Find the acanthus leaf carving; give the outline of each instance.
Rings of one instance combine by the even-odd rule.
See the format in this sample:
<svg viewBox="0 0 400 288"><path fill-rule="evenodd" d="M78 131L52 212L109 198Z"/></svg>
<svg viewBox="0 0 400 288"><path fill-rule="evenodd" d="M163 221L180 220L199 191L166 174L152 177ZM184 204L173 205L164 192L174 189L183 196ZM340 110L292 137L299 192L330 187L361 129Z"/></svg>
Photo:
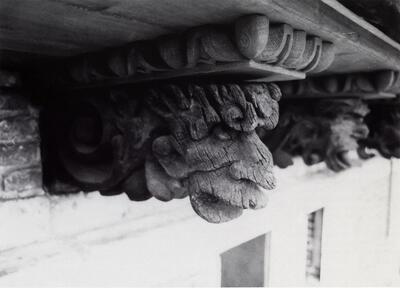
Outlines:
<svg viewBox="0 0 400 288"><path fill-rule="evenodd" d="M325 162L328 168L334 171L340 171L350 167L351 164L347 156L348 151L357 150L359 146L358 141L367 137L369 131L367 126L364 122L364 118L369 112L368 106L360 100L356 99L339 99L308 101L303 99L300 101L289 101L282 105L281 119L276 129L266 132L262 130L259 132L263 140L272 151L275 164L282 168L285 168L293 164L292 157L299 155L307 165L313 165L321 162Z"/></svg>
<svg viewBox="0 0 400 288"><path fill-rule="evenodd" d="M278 116L278 107L277 102L280 98L280 90L273 84L212 84L203 86L193 85L182 87L171 85L152 89L149 99L152 109L168 122L172 135L158 137L153 143L153 154L165 172L162 177L168 176L165 187L167 196L159 195L160 189L151 192L159 198L168 199L173 195L182 195L181 188L185 188L195 211L208 221L218 223L227 221L240 215L243 209L257 209L265 206L268 198L263 189L274 189L275 181L272 172L272 155L254 132L257 127L266 126L270 129L276 125ZM146 162L146 171L155 166L154 162Z"/></svg>
<svg viewBox="0 0 400 288"><path fill-rule="evenodd" d="M361 140L360 145L359 154L361 158L367 159L373 156L365 151L366 148L376 149L384 158L400 158L400 98L398 95L395 99L379 101L371 101L369 105L371 112L366 118L366 124L368 125L370 132L368 138Z"/></svg>
<svg viewBox="0 0 400 288"><path fill-rule="evenodd" d="M144 88L133 91L129 90L93 91L85 95L70 96L50 109L52 122L48 124L49 135L56 134L50 145L57 148L48 157L57 169L55 177L71 183L87 191L100 190L103 195L113 195L125 192L131 200L141 201L153 196L162 201L189 197L195 211L209 222L218 223L228 221L240 215L243 209L259 209L266 205L268 198L267 190L274 189L275 179L272 172L272 155L256 134L255 129L262 126L270 130L277 125L281 94L278 86L270 83L213 83L185 84L177 83Z"/></svg>

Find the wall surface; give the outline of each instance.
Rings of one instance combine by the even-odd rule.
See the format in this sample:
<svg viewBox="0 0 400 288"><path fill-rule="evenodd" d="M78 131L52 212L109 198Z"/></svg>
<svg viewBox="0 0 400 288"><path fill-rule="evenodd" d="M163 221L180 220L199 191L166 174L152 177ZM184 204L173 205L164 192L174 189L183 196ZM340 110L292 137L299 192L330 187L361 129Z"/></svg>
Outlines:
<svg viewBox="0 0 400 288"><path fill-rule="evenodd" d="M29 94L26 87L22 82L19 74L0 69L0 202L9 199L15 199L35 196L43 194L42 188L42 177L40 147L40 141L38 119L39 114L37 109L33 107L28 99Z"/></svg>
<svg viewBox="0 0 400 288"><path fill-rule="evenodd" d="M323 207L322 251L320 285L400 285L400 161L390 161L375 157L343 173L335 174L327 171L324 166L307 167L299 160L289 169L276 171L279 187L271 193L270 202L267 208L259 211L248 211L240 218L229 223L217 225L206 223L193 212L187 199L164 203L153 200L141 203L129 202L126 196L103 197L96 193L62 197L39 197L0 203L0 285L74 285L219 286L221 282L221 254L241 244L266 234L268 243L256 247L265 247L264 271L265 285L307 285L305 274L307 253L307 215Z"/></svg>

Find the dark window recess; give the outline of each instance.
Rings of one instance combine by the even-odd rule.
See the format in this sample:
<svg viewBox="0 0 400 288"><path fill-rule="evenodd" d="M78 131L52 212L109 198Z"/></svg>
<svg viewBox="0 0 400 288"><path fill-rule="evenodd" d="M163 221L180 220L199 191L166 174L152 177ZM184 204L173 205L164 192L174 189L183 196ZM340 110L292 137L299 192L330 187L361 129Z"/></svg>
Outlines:
<svg viewBox="0 0 400 288"><path fill-rule="evenodd" d="M319 282L321 273L321 253L323 218L323 208L308 215L307 240L307 253L306 274L307 282Z"/></svg>
<svg viewBox="0 0 400 288"><path fill-rule="evenodd" d="M268 282L268 276L267 274L269 262L269 252L270 234L264 234L260 236L233 248L221 254L221 287L264 287Z"/></svg>

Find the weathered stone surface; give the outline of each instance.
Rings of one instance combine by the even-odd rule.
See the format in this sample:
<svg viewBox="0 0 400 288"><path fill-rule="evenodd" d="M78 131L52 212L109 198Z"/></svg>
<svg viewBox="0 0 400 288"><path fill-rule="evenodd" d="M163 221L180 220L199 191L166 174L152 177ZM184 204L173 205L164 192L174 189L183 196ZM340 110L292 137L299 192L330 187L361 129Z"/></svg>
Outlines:
<svg viewBox="0 0 400 288"><path fill-rule="evenodd" d="M253 59L260 55L266 46L268 42L269 38L269 19L264 15L249 15L238 19L235 23L235 36L238 48L242 55L249 59Z"/></svg>
<svg viewBox="0 0 400 288"><path fill-rule="evenodd" d="M283 104L281 121L279 123L277 129L268 132L264 131L259 131L261 137L268 147L272 150L275 164L282 168L292 165L292 156L301 155L304 161L308 165L312 165L324 161L329 168L334 171L340 171L349 167L351 164L347 157L348 152L359 148L359 141L366 138L369 131L367 126L364 122L364 117L368 114L369 110L367 106L361 100L355 99L321 100L312 100L308 101L304 99L300 101L293 101Z"/></svg>
<svg viewBox="0 0 400 288"><path fill-rule="evenodd" d="M178 199L183 198L188 196L188 192L186 187L177 179L171 177L158 162L157 160L152 157L146 161L146 176L147 186L149 190L155 198L161 201L170 201L174 199Z"/></svg>
<svg viewBox="0 0 400 288"><path fill-rule="evenodd" d="M151 108L167 121L171 135L158 137L153 143L153 154L165 172L160 169L148 169L150 178L161 179L155 190L149 188L151 193L164 200L178 198L183 194L189 194L194 211L209 222L218 223L228 221L240 215L243 209L257 209L266 206L268 197L266 191L274 188L275 182L272 172L272 155L255 133L256 127L274 128L278 120L278 103L281 95L278 87L273 84L214 84L210 85L169 85L151 90L151 95L147 98ZM166 192L159 196L161 191Z"/></svg>
<svg viewBox="0 0 400 288"><path fill-rule="evenodd" d="M38 111L31 106L28 100L22 95L20 91L9 87L13 87L19 84L19 79L17 75L11 74L4 74L0 71L0 81L7 89L0 90L0 200L23 198L43 194L41 164L39 127L38 120Z"/></svg>
<svg viewBox="0 0 400 288"><path fill-rule="evenodd" d="M13 171L6 172L3 176L3 190L7 192L22 192L31 190L42 189L42 171L39 165L35 167L23 168Z"/></svg>
<svg viewBox="0 0 400 288"><path fill-rule="evenodd" d="M32 163L37 164L40 160L40 153L39 146L38 142L27 142L29 143L6 144L0 144L0 167L13 166L28 165Z"/></svg>
<svg viewBox="0 0 400 288"><path fill-rule="evenodd" d="M25 116L15 117L4 118L6 119L0 119L0 144L16 145L22 142L28 142L37 141L39 137L39 130L38 123L37 119L33 118L29 115Z"/></svg>
<svg viewBox="0 0 400 288"><path fill-rule="evenodd" d="M6 91L0 90L0 120L7 117L11 117L23 114L37 115L36 111L30 107L28 101L19 93L8 90Z"/></svg>

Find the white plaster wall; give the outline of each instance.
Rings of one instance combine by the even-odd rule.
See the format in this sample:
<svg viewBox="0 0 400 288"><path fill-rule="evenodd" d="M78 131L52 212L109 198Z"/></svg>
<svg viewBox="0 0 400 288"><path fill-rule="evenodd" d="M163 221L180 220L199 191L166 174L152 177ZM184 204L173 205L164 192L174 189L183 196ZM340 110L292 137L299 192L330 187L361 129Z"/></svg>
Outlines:
<svg viewBox="0 0 400 288"><path fill-rule="evenodd" d="M0 203L0 285L36 285L41 286L70 285L191 286L218 286L220 282L220 253L267 232L271 232L268 275L270 285L305 285L306 241L307 214L324 207L321 285L400 285L400 161L392 161L393 171L391 178L391 162L377 157L343 173L335 174L326 170L323 165L307 169L299 160L292 168L276 171L280 185L271 195L269 206L265 209L257 211L248 211L240 218L229 223L217 225L207 223L194 214L187 199L164 203L153 200L141 203L129 202L126 196L102 197L96 193L64 197L45 197ZM392 191L389 197L390 178Z"/></svg>

